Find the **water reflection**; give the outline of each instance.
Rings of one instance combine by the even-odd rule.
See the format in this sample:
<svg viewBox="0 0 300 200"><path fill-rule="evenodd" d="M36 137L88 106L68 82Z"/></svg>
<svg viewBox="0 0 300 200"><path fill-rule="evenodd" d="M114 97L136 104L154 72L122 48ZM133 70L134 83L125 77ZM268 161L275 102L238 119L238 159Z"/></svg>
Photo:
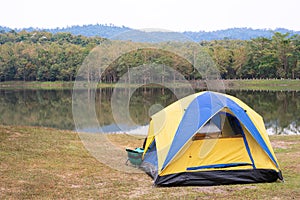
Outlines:
<svg viewBox="0 0 300 200"><path fill-rule="evenodd" d="M22 125L39 126L52 127L62 129L74 129L74 123L72 117L72 107L71 90L0 90L0 124L9 125Z"/></svg>
<svg viewBox="0 0 300 200"><path fill-rule="evenodd" d="M72 113L72 90L0 90L0 124L11 125L25 125L50 127L73 130L75 129ZM292 91L277 92L259 91L238 91L226 91L227 93L235 96L243 101L263 116L267 130L269 134L300 134L300 92ZM138 126L147 124L149 120L149 114L153 108L160 109L168 105L177 100L176 96L169 89L155 88L140 88L134 92L130 99L129 106L130 117ZM119 130L115 123L112 113L111 104L111 97L113 92L113 88L97 89L95 103L98 121L104 131L110 132ZM119 94L126 93L125 89ZM128 128L135 128L129 126Z"/></svg>
<svg viewBox="0 0 300 200"><path fill-rule="evenodd" d="M268 134L300 134L300 91L276 91L278 92L270 91L227 91L228 94L231 94L237 97L246 103L263 116L267 130Z"/></svg>

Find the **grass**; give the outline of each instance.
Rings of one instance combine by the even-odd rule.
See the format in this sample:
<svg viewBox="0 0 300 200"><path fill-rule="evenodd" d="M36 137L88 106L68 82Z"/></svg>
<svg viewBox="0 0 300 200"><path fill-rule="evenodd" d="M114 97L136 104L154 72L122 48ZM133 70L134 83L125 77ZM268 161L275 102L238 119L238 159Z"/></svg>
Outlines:
<svg viewBox="0 0 300 200"><path fill-rule="evenodd" d="M48 128L17 126L0 126L0 199L242 199L300 199L300 136L271 136L270 138L283 172L285 183L280 182L261 184L233 185L206 187L182 187L160 188L152 187L152 179L143 173L127 173L113 169L102 163L89 154L83 145L77 133L70 131L65 131ZM134 147L142 145L143 141L139 138L126 135L110 135L108 138L111 142L118 145L121 149L125 149L125 146Z"/></svg>
<svg viewBox="0 0 300 200"><path fill-rule="evenodd" d="M241 90L239 89L248 90L260 90L279 91L296 91L300 89L300 80L298 79L253 79L249 80L245 79L244 80L240 80L236 79L238 80L224 80L224 83L227 89L236 89Z"/></svg>
<svg viewBox="0 0 300 200"><path fill-rule="evenodd" d="M235 80L222 80L224 84L226 89L251 90L260 90L283 91L295 91L299 90L300 86L300 80L298 79L253 79L249 80L245 79L237 79ZM19 81L9 81L5 82L0 82L0 89L73 89L74 81L68 82L59 81L53 82L45 82L31 81L27 82ZM136 87L138 86L133 84L129 85L123 84L117 85L113 83L99 83L97 87L100 88L124 87ZM199 81L197 85L193 86L199 89L205 89L206 87L204 81ZM82 83L78 82L78 87L83 88L87 88L87 83ZM176 84L171 87L181 88L179 87L188 87L181 83ZM157 87L157 85L149 85L146 87Z"/></svg>
<svg viewBox="0 0 300 200"><path fill-rule="evenodd" d="M8 81L4 82L0 82L0 89L72 89L74 84L73 82L69 82L59 81L53 82L49 81L47 82L29 81L24 82L22 81Z"/></svg>

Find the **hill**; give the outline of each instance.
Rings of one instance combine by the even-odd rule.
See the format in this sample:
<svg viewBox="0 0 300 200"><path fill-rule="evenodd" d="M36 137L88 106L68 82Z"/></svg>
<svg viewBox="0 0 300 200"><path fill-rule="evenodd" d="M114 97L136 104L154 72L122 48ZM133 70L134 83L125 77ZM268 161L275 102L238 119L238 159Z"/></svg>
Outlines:
<svg viewBox="0 0 300 200"><path fill-rule="evenodd" d="M75 35L81 35L89 37L96 36L104 37L105 38L109 38L113 36L132 29L129 28L124 26L120 27L112 25L104 25L98 24L96 25L88 25L78 26L74 26L63 28L50 29L46 29L46 31L53 33L65 32L69 32Z"/></svg>
<svg viewBox="0 0 300 200"><path fill-rule="evenodd" d="M0 33L7 32L11 31L12 29L9 28L4 26L0 26Z"/></svg>
<svg viewBox="0 0 300 200"><path fill-rule="evenodd" d="M195 41L201 41L205 40L207 41L216 40L231 39L236 40L234 39L243 40L248 40L260 37L271 38L274 34L274 32L278 32L284 34L284 33L299 34L300 32L300 31L297 32L295 31L282 28L278 28L274 30L266 29L262 29L242 28L231 28L229 29L222 30L207 32L203 31L195 32L188 31L183 33L185 35L191 38Z"/></svg>
<svg viewBox="0 0 300 200"><path fill-rule="evenodd" d="M266 29L239 28L232 28L223 30L211 31L197 31L199 32L186 31L181 33L177 32L152 32L151 35L139 34L138 33L139 37L134 37L135 34L140 31L124 26L116 26L111 24L109 25L98 24L94 25L87 25L79 26L79 25L62 28L48 29L29 28L19 29L13 29L18 32L24 30L31 32L37 30L42 30L54 33L64 32L68 32L74 35L81 35L89 37L98 36L106 38L124 38L123 32L127 37L128 35L131 41L134 38L138 41L143 42L152 42L153 38L156 38L154 42L160 41L164 41L167 39L160 39L165 38L173 40L178 40L178 38L185 38L184 41L188 38L194 41L198 42L203 41L220 40L227 39L248 40L259 37L271 38L275 32L296 34L300 34L300 31L295 31L282 28L278 28L274 30ZM11 31L12 29L5 27L0 26L0 31L5 32ZM129 39L126 37L127 41ZM148 39L151 38L151 40Z"/></svg>

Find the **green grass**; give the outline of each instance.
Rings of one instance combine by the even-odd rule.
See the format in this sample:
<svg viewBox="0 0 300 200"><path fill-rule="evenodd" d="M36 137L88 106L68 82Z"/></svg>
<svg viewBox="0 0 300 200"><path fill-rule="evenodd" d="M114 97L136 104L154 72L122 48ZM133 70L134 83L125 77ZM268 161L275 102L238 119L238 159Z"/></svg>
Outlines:
<svg viewBox="0 0 300 200"><path fill-rule="evenodd" d="M249 80L243 79L245 80L224 80L225 87L228 89L232 89L255 90L261 90L280 91L291 91L300 90L300 80L293 79L281 79L283 80L277 79L255 79Z"/></svg>
<svg viewBox="0 0 300 200"><path fill-rule="evenodd" d="M59 81L51 82L45 82L31 81L27 82L19 81L8 81L6 82L0 82L0 89L46 89L44 90L51 89L73 89L74 84L75 82L74 81L66 82ZM140 84L121 84L111 83L98 83L96 88L112 88L116 87L121 88L129 88L127 87L135 88L140 87ZM86 88L90 87L88 86L90 85L86 82L82 82L78 81L76 84L77 89ZM190 87L190 85L183 84L177 83L178 84L173 84L170 86L177 88ZM162 86L155 84L150 84L145 86L145 87L150 88L157 88ZM94 87L94 82L89 86L92 88Z"/></svg>
<svg viewBox="0 0 300 200"><path fill-rule="evenodd" d="M72 82L65 82L61 81L51 82L47 82L29 81L24 82L22 81L7 81L5 82L0 82L0 89L72 89L74 83Z"/></svg>
<svg viewBox="0 0 300 200"><path fill-rule="evenodd" d="M285 91L294 91L300 89L300 80L296 80L284 79L283 80L277 79L257 79L245 80L247 79L241 80L222 80L224 84L226 89L259 90ZM72 89L75 82L65 82L61 81L51 82L43 82L33 81L29 82L17 81L9 81L5 82L0 82L0 89ZM116 84L112 83L100 83L96 86L99 88L107 88L116 87ZM200 81L196 87L200 87L199 89L205 89L205 81ZM82 83L78 82L78 87L83 88L87 88L87 83ZM127 86L133 87L138 86L133 84L129 85L123 84L119 84L118 87L129 87ZM172 87L180 88L181 87L186 87L186 85L178 83L179 84L172 85ZM146 87L157 87L157 85L149 85Z"/></svg>
<svg viewBox="0 0 300 200"><path fill-rule="evenodd" d="M272 143L283 172L285 183L278 182L262 184L233 185L206 187L182 187L160 188L152 187L152 179L143 173L127 173L115 170L103 164L90 155L83 145L77 133L73 132L47 128L18 126L0 126L0 199L299 199L300 195L300 136L271 136ZM131 137L127 135L110 135L109 138L111 142L117 145L122 149L126 146L141 146L143 141L139 138Z"/></svg>

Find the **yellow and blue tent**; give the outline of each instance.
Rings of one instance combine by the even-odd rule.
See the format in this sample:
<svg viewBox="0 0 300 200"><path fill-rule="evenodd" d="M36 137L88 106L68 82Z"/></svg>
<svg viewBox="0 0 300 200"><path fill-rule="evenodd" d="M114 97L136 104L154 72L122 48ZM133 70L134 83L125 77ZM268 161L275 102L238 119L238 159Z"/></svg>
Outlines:
<svg viewBox="0 0 300 200"><path fill-rule="evenodd" d="M272 182L282 178L280 168L267 134L262 117L252 109L240 100L232 96L215 92L206 91L191 95L179 100L153 115L150 121L148 133L144 146L143 161L140 167L154 179L154 184L158 186L199 185L213 185L243 183Z"/></svg>

